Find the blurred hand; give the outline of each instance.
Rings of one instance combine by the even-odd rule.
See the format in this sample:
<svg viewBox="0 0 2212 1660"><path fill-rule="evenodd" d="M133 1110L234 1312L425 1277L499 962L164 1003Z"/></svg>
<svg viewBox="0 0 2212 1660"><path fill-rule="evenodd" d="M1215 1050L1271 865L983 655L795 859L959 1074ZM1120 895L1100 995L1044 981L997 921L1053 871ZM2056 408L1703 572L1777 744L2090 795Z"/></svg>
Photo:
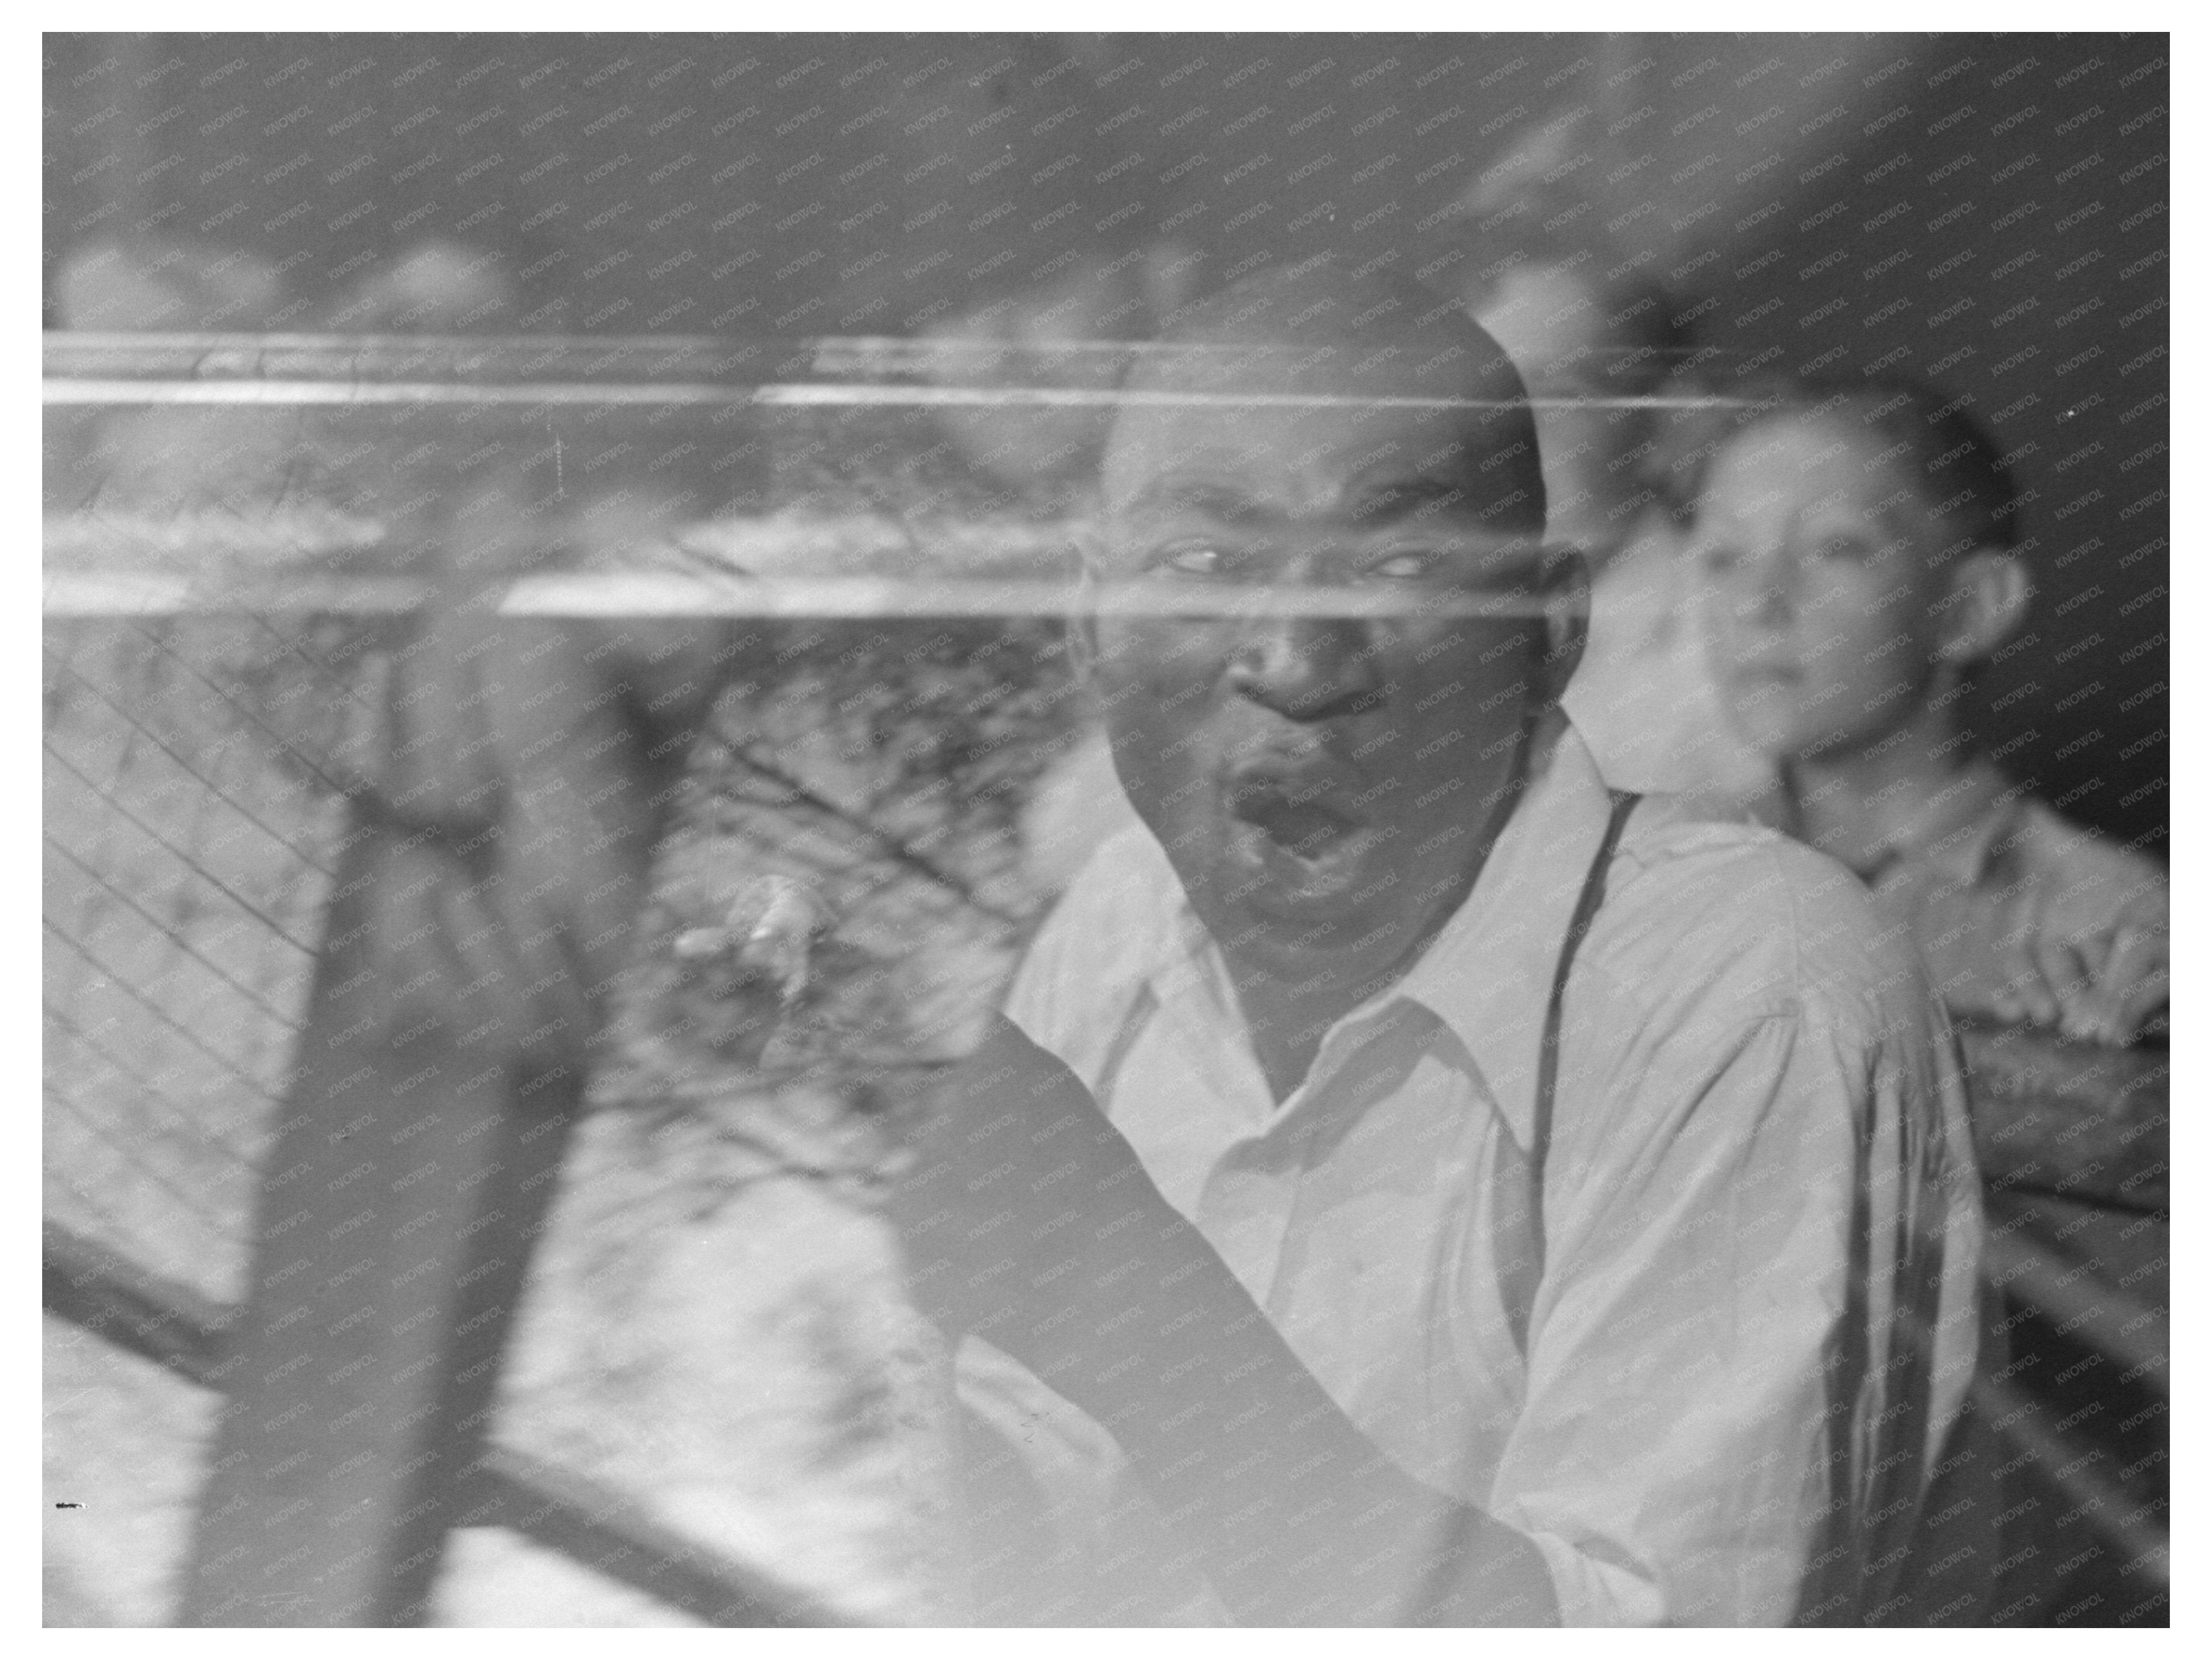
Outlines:
<svg viewBox="0 0 2212 1660"><path fill-rule="evenodd" d="M413 1038L436 1033L493 1063L526 1057L546 1067L576 1061L595 1039L646 900L651 857L680 778L691 731L710 702L726 660L712 623L642 631L623 624L500 617L496 606L510 580L532 565L540 545L520 479L510 476L459 482L433 517L414 528L427 553L433 592L410 641L392 654L383 720L346 762L356 822L331 923L341 981L362 1000L362 1027Z"/></svg>
<svg viewBox="0 0 2212 1660"><path fill-rule="evenodd" d="M770 874L744 880L716 919L680 930L670 944L681 977L671 990L671 1023L682 1023L697 1043L725 1060L750 1068L788 1065L795 1029L793 1020L815 976L815 948L836 922L830 907L813 889L787 876Z"/></svg>
<svg viewBox="0 0 2212 1660"><path fill-rule="evenodd" d="M685 963L717 965L738 984L771 986L786 1009L803 994L810 979L812 943L835 920L827 903L811 889L789 878L770 874L747 883L718 922L684 930L672 943L676 956Z"/></svg>
<svg viewBox="0 0 2212 1660"><path fill-rule="evenodd" d="M2060 889L2032 885L2007 904L1999 972L2003 983L1992 1001L1998 1018L2053 1026L2068 1038L2114 1046L2130 1044L2169 1000L2169 931L2161 893L2155 907L2138 903L2115 907L2104 883Z"/></svg>
<svg viewBox="0 0 2212 1660"><path fill-rule="evenodd" d="M1112 1258L1110 1241L1124 1219L1142 1216L1142 1198L1158 1203L1136 1155L1073 1073L1001 1016L994 1015L982 1043L933 1098L885 1207L906 1247L909 1288L919 1308L951 1336L966 1331L986 1338L1037 1370L1050 1367L1058 1350L1054 1334L1074 1327L1079 1302Z"/></svg>
<svg viewBox="0 0 2212 1660"><path fill-rule="evenodd" d="M2167 1002L2169 948L2166 891L2163 883L2149 883L2134 862L2114 860L2106 869L2085 873L2075 864L2064 885L2049 876L2018 882L1993 912L1983 902L1968 901L1966 919L1946 924L1945 915L1959 909L1938 904L1917 920L1917 933L1948 1000L1959 1012L2051 1028L2070 1039L2115 1047L2133 1043Z"/></svg>

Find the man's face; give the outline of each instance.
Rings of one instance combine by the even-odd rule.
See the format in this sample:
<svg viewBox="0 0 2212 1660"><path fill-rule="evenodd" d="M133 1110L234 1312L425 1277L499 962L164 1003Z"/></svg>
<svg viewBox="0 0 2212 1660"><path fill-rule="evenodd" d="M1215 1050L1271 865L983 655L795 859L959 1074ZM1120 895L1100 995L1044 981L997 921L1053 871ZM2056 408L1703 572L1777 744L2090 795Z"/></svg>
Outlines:
<svg viewBox="0 0 2212 1660"><path fill-rule="evenodd" d="M1379 976L1393 969L1465 896L1496 795L1511 775L1527 714L1540 696L1544 630L1526 611L1536 592L1535 508L1522 493L1534 458L1509 453L1492 466L1480 429L1465 410L1350 407L1135 410L1125 416L1109 455L1103 577L1187 585L1200 603L1262 584L1287 595L1341 586L1406 604L1405 614L1364 617L1255 615L1212 619L1099 618L1094 664L1119 774L1133 805L1164 846L1201 920L1231 956L1284 978ZM1437 616L1435 600L1498 594L1525 602L1520 616Z"/></svg>

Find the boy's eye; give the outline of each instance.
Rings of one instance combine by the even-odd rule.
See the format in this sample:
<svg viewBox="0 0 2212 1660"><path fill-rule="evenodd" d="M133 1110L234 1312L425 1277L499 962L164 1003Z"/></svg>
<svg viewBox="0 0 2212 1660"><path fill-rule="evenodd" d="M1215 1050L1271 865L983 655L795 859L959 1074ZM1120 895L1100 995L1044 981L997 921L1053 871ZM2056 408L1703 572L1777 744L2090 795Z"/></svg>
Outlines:
<svg viewBox="0 0 2212 1660"><path fill-rule="evenodd" d="M1708 570L1717 573L1725 573L1734 570L1741 562L1741 550L1732 545L1723 543L1709 543L1705 550L1704 562Z"/></svg>
<svg viewBox="0 0 2212 1660"><path fill-rule="evenodd" d="M1874 545L1860 537L1844 534L1828 537L1821 541L1817 549L1820 558L1863 564L1872 561L1877 550Z"/></svg>

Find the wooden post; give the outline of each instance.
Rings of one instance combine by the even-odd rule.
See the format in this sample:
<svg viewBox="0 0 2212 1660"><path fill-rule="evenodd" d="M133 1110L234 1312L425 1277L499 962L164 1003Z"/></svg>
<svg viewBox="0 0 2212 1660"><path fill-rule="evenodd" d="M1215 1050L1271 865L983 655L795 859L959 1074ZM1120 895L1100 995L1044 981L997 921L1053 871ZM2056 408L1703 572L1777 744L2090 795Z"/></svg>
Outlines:
<svg viewBox="0 0 2212 1660"><path fill-rule="evenodd" d="M468 477L465 466L421 534L437 589L413 640L394 653L387 728L356 762L353 812L283 1116L263 1171L250 1292L222 1383L228 1393L181 1598L181 1623L194 1625L412 1625L425 1620L447 1531L465 1520L512 1323L614 985L645 903L650 857L679 782L689 740L730 655L719 627L678 624L651 630L501 620L489 602L534 549L526 489L512 470Z"/></svg>
<svg viewBox="0 0 2212 1660"><path fill-rule="evenodd" d="M526 1077L437 1033L396 1045L380 1023L360 1032L360 1001L343 951L322 958L284 1116L263 1171L251 1292L217 1381L227 1395L184 1585L179 1624L202 1626L408 1626L424 1622L447 1533L481 1453L512 1320L580 1096L581 1069ZM348 860L329 926L342 939L368 890L345 894Z"/></svg>

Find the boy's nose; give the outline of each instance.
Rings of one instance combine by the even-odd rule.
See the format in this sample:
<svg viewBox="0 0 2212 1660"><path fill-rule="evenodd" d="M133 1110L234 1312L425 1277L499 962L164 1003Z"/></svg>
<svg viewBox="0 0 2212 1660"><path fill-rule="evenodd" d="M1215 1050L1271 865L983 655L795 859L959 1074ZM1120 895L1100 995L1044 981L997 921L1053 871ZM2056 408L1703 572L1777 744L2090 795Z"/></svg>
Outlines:
<svg viewBox="0 0 2212 1660"><path fill-rule="evenodd" d="M1291 720L1314 722L1359 712L1373 702L1382 685L1364 623L1347 618L1283 617L1254 624L1230 664L1228 682L1238 693Z"/></svg>
<svg viewBox="0 0 2212 1660"><path fill-rule="evenodd" d="M1745 609L1751 620L1771 626L1781 626L1791 621L1794 614L1794 605L1787 587L1780 580L1762 580L1753 589Z"/></svg>
<svg viewBox="0 0 2212 1660"><path fill-rule="evenodd" d="M1795 611L1794 570L1787 559L1771 555L1747 561L1739 570L1735 585L1735 610L1746 620L1778 627L1791 621Z"/></svg>

